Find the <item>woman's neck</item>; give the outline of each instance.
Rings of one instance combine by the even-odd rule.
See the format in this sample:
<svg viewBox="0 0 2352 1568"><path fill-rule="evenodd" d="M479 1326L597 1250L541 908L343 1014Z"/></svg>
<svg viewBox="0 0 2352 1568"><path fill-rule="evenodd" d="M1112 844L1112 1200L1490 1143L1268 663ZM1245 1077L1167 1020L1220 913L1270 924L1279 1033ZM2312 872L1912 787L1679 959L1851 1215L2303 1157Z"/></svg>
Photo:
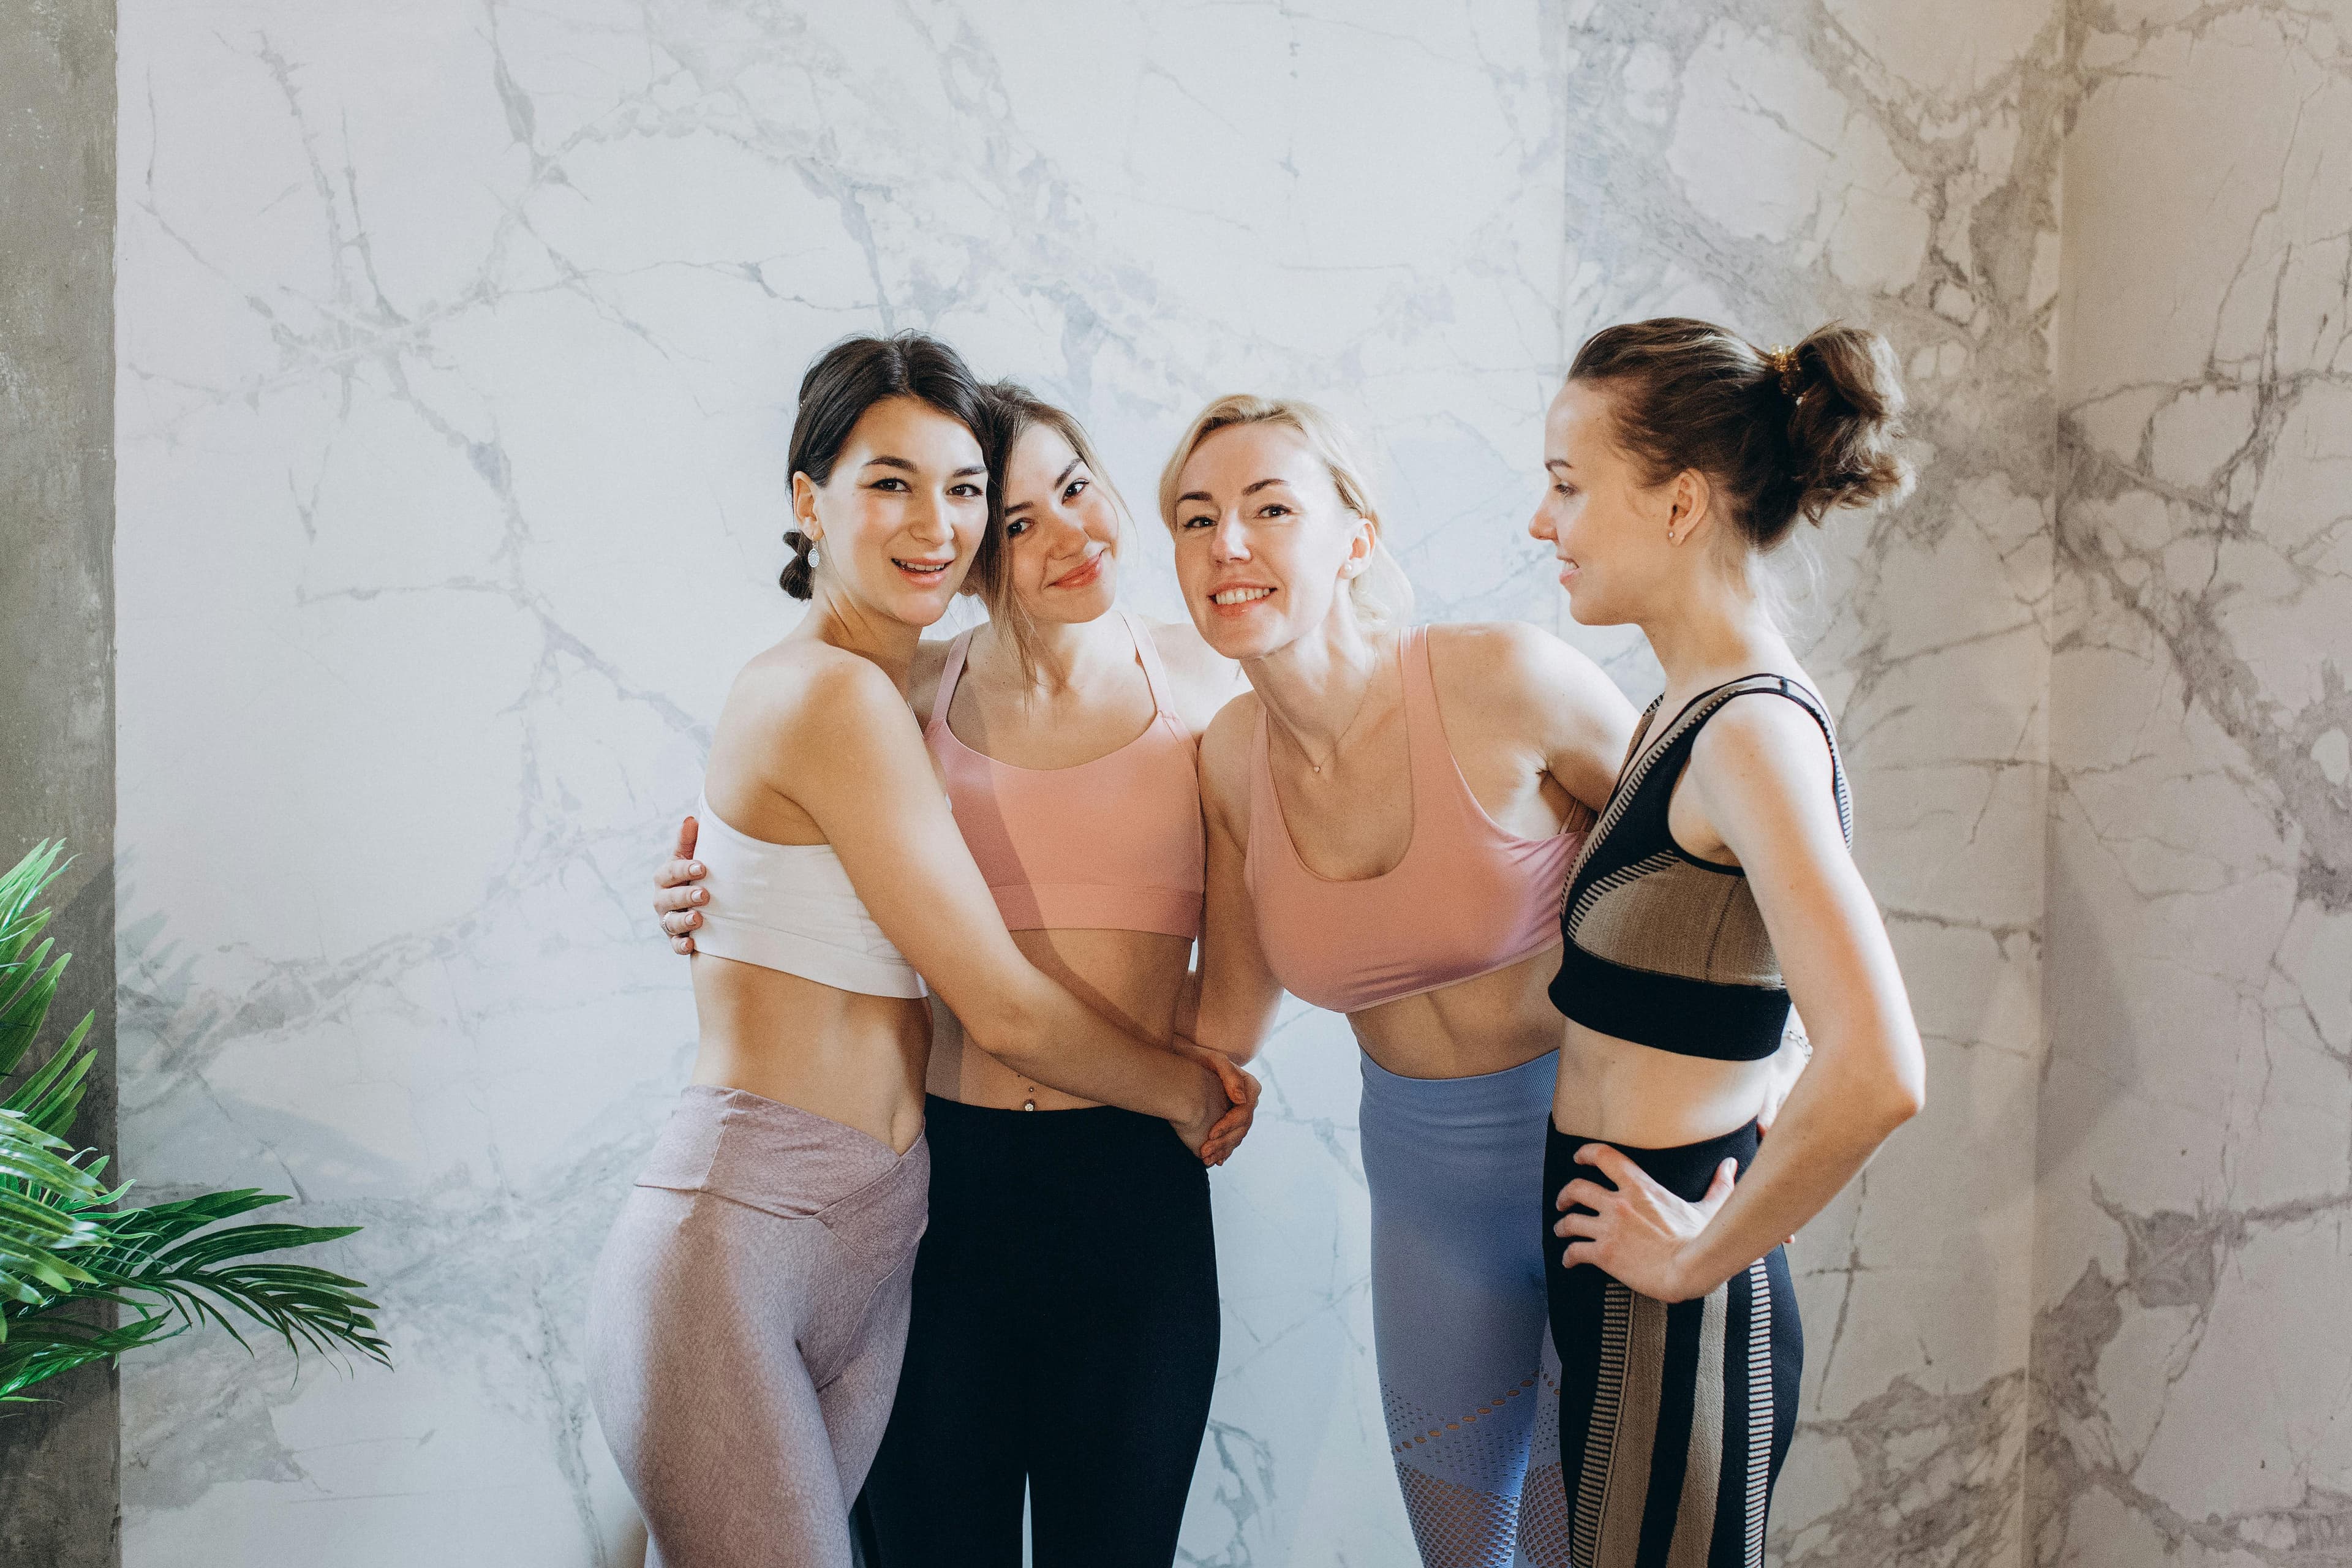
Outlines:
<svg viewBox="0 0 2352 1568"><path fill-rule="evenodd" d="M869 659L887 673L903 697L908 689L913 656L922 628L877 612L820 581L813 595L810 608L787 639L813 639Z"/></svg>
<svg viewBox="0 0 2352 1568"><path fill-rule="evenodd" d="M1392 637L1366 630L1343 604L1337 604L1318 631L1257 658L1242 661L1244 673L1268 713L1297 741L1311 759L1329 759L1336 752L1342 736L1355 724L1377 679L1381 662L1392 649Z"/></svg>
<svg viewBox="0 0 2352 1568"><path fill-rule="evenodd" d="M1727 573L1707 572L1685 591L1675 595L1670 607L1639 623L1665 675L1664 707L1669 712L1703 690L1748 673L1793 666L1794 654L1761 603L1745 581L1732 581Z"/></svg>
<svg viewBox="0 0 2352 1568"><path fill-rule="evenodd" d="M1107 670L1118 670L1133 661L1134 651L1123 615L1114 608L1088 622L1031 622L1032 672L1027 690L1030 697L1050 700L1094 682ZM975 634L967 662L992 685L1021 686L1021 677L1012 639L991 623Z"/></svg>

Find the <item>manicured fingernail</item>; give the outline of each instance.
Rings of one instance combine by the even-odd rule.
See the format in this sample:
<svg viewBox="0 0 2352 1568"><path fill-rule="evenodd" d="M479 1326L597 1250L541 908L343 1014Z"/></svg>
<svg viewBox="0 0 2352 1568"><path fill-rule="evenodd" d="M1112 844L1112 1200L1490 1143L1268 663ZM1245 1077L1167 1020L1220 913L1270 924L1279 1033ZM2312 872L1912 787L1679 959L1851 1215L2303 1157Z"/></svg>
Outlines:
<svg viewBox="0 0 2352 1568"><path fill-rule="evenodd" d="M698 877L705 874L705 868L699 862L690 862L688 868L689 875Z"/></svg>

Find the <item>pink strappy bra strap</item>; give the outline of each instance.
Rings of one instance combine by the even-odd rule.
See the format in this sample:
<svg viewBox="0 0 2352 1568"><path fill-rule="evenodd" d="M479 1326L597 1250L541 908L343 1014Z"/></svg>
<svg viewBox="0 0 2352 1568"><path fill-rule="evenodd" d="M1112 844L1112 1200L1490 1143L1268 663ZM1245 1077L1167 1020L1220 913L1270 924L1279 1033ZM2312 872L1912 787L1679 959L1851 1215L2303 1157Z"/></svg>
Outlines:
<svg viewBox="0 0 2352 1568"><path fill-rule="evenodd" d="M1158 713L1172 719L1177 712L1168 676L1151 632L1133 613L1122 611L1121 615L1129 630Z"/></svg>
<svg viewBox="0 0 2352 1568"><path fill-rule="evenodd" d="M965 663L970 644L978 628L974 626L960 634L952 640L937 688L929 723L934 725L945 725L956 688Z"/></svg>
<svg viewBox="0 0 2352 1568"><path fill-rule="evenodd" d="M1453 805L1456 795L1465 792L1446 736L1435 693L1426 626L1413 626L1402 633L1400 661L1411 770L1415 794L1416 837L1422 814L1439 808L1441 800Z"/></svg>

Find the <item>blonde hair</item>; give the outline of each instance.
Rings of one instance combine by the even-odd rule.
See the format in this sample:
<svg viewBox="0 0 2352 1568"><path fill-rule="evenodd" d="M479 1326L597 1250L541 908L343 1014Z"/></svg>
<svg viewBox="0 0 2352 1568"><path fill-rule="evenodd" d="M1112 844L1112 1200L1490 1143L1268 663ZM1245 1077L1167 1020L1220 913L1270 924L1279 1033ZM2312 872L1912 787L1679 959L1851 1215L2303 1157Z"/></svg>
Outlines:
<svg viewBox="0 0 2352 1568"><path fill-rule="evenodd" d="M1348 583L1348 594L1359 620L1376 627L1402 626L1410 620L1413 596L1411 584L1382 539L1382 529L1367 469L1346 426L1319 406L1303 400L1242 394L1218 397L1200 412L1177 444L1160 479L1159 501L1163 522L1174 531L1182 468L1209 436L1230 426L1276 424L1294 431L1324 465L1345 509L1372 525L1372 551L1364 569Z"/></svg>

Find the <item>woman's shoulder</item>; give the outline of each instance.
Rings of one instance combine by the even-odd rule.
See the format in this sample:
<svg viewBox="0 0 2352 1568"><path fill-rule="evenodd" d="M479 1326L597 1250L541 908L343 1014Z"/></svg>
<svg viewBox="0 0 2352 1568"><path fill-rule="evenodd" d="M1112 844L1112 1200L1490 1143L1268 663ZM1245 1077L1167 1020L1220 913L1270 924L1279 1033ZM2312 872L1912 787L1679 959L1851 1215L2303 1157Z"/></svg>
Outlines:
<svg viewBox="0 0 2352 1568"><path fill-rule="evenodd" d="M1436 623L1426 627L1432 673L1443 694L1457 695L1487 704L1527 700L1551 704L1606 687L1612 693L1614 687L1594 661L1549 631L1523 621Z"/></svg>
<svg viewBox="0 0 2352 1568"><path fill-rule="evenodd" d="M756 722L778 731L811 723L857 723L904 710L904 701L888 674L870 658L816 640L793 638L781 642L751 659L735 677L720 722Z"/></svg>
<svg viewBox="0 0 2352 1568"><path fill-rule="evenodd" d="M1834 773L1828 711L1804 671L1792 668L1759 673L1786 681L1786 688L1744 677L1748 690L1713 705L1691 741L1691 769L1699 780L1810 797L1831 784Z"/></svg>
<svg viewBox="0 0 2352 1568"><path fill-rule="evenodd" d="M1166 670L1186 720L1196 734L1204 734L1214 714L1249 689L1237 663L1215 652L1190 622L1170 623L1139 617Z"/></svg>
<svg viewBox="0 0 2352 1568"><path fill-rule="evenodd" d="M1234 662L1215 653L1191 622L1171 622L1140 616L1135 617L1153 641L1153 647L1172 675L1190 673L1234 672L1238 668Z"/></svg>

